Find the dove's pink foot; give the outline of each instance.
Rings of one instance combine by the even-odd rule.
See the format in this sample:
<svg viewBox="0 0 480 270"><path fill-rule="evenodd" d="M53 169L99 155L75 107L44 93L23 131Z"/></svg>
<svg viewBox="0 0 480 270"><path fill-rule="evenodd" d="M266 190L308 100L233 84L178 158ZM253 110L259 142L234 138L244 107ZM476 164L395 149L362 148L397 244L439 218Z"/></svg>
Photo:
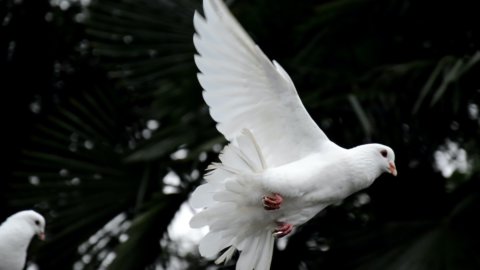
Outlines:
<svg viewBox="0 0 480 270"><path fill-rule="evenodd" d="M276 193L272 193L274 194L269 196L265 196L262 198L263 204L263 206L265 210L274 210L279 209L281 204L283 201L283 200L282 196Z"/></svg>
<svg viewBox="0 0 480 270"><path fill-rule="evenodd" d="M274 230L273 235L277 238L281 238L287 235L292 232L293 228L293 225L288 223L281 222L277 222L278 227Z"/></svg>

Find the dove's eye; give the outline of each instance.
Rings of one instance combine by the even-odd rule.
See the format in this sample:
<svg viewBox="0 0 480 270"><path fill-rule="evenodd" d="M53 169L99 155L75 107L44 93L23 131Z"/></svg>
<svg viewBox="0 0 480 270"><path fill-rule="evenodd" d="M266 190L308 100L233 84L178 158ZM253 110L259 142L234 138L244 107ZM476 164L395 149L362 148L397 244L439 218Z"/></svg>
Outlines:
<svg viewBox="0 0 480 270"><path fill-rule="evenodd" d="M386 158L388 154L387 152L388 151L384 149L380 151L381 155Z"/></svg>
<svg viewBox="0 0 480 270"><path fill-rule="evenodd" d="M37 226L40 225L40 221L39 220L35 220L34 222Z"/></svg>

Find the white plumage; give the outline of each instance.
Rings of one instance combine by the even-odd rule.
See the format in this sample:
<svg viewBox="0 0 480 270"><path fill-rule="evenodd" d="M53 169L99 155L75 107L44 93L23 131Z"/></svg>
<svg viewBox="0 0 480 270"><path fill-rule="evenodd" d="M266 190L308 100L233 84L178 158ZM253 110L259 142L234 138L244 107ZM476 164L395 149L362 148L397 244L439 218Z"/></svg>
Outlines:
<svg viewBox="0 0 480 270"><path fill-rule="evenodd" d="M229 141L239 135L241 130L245 128L254 131L255 138L261 147L266 160L270 166L278 166L298 159L309 154L320 150L327 137L311 118L306 111L289 76L277 62L271 62L241 27L221 1L204 1L204 9L206 20L196 12L194 16L194 25L197 32L194 36L194 43L199 55L195 55L195 61L201 72L198 76L199 82L205 90L203 94L205 101L209 105L212 118L218 122L217 128ZM291 142L296 142L296 151L291 151Z"/></svg>
<svg viewBox="0 0 480 270"><path fill-rule="evenodd" d="M311 118L304 107L289 76L279 64L269 60L238 23L221 0L203 0L205 18L195 12L194 25L197 33L194 37L194 44L199 54L194 57L200 72L198 79L204 90L203 96L210 109L211 116L218 123L217 128L231 143L221 152L220 163L213 163L205 177L207 182L196 189L192 195L191 206L204 209L194 216L189 224L194 228L209 226L210 232L200 241L199 250L202 256L213 258L222 250L226 249L215 262L221 263L230 259L236 249L241 252L236 266L236 270L266 270L270 268L275 237L282 237L290 233L291 228L303 224L328 205L339 201L359 190L368 187L382 172L396 173L392 148L378 144L366 144L347 150L331 142ZM273 194L283 200L273 203L263 197Z"/></svg>
<svg viewBox="0 0 480 270"><path fill-rule="evenodd" d="M40 239L44 240L45 234L44 235L45 222L44 218L39 214L32 210L17 212L17 213L9 217L5 222L0 225L0 270L22 270L25 266L27 251L27 249L34 235L38 235Z"/></svg>

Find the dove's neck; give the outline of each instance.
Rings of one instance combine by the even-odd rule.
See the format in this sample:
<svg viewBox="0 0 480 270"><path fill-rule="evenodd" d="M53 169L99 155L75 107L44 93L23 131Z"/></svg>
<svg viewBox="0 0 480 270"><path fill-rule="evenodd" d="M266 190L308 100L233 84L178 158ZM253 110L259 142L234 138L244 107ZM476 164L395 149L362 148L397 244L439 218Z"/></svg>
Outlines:
<svg viewBox="0 0 480 270"><path fill-rule="evenodd" d="M359 183L362 187L359 188L365 188L371 185L376 178L382 173L382 167L377 163L378 157L374 156L379 154L373 151L366 145L362 145L349 149L350 155L350 172L358 179L362 181Z"/></svg>

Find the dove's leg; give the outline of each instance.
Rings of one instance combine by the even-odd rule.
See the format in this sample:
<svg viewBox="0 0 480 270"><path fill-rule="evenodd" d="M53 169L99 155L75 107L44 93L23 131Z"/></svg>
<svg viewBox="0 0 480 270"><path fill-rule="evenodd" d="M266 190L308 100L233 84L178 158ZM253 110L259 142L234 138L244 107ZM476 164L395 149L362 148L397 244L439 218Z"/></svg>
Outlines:
<svg viewBox="0 0 480 270"><path fill-rule="evenodd" d="M281 222L277 222L278 227L275 229L273 233L276 238L281 238L289 234L293 229L293 225L288 223Z"/></svg>
<svg viewBox="0 0 480 270"><path fill-rule="evenodd" d="M279 209L281 204L283 201L283 200L282 196L276 193L271 194L273 195L267 196L263 196L262 200L263 202L263 206L265 210L274 210Z"/></svg>

